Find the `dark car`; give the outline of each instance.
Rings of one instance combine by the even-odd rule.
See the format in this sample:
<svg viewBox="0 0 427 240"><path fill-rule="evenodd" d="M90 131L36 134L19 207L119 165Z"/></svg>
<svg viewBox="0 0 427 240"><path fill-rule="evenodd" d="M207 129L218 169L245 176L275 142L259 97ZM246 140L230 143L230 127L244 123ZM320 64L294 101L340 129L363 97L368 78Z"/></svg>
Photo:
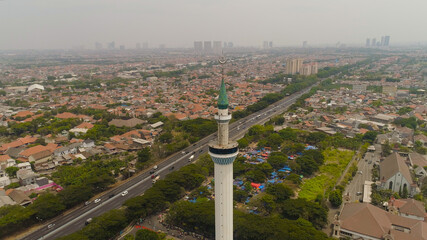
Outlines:
<svg viewBox="0 0 427 240"><path fill-rule="evenodd" d="M113 193L109 195L109 198L111 198L115 196L115 194Z"/></svg>
<svg viewBox="0 0 427 240"><path fill-rule="evenodd" d="M155 170L150 170L149 174L150 173L151 174L155 173Z"/></svg>
<svg viewBox="0 0 427 240"><path fill-rule="evenodd" d="M174 170L175 167L173 165L170 169L170 170Z"/></svg>

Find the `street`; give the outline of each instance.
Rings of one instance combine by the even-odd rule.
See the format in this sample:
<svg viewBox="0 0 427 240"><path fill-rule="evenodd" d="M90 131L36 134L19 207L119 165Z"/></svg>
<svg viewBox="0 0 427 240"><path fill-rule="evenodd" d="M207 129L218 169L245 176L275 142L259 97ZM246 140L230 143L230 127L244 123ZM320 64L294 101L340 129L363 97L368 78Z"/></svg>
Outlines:
<svg viewBox="0 0 427 240"><path fill-rule="evenodd" d="M358 162L358 171L350 183L345 190L344 195L349 194L351 202L358 201L363 198L363 186L366 181L372 181L372 170L375 162L380 160L381 152L381 144L375 144L375 152L366 152L365 157Z"/></svg>

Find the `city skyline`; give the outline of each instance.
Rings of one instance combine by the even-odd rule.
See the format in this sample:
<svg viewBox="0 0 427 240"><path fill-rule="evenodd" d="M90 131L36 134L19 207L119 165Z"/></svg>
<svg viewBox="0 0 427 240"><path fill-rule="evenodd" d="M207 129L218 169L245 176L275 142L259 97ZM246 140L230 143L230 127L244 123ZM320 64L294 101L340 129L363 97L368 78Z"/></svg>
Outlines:
<svg viewBox="0 0 427 240"><path fill-rule="evenodd" d="M422 29L422 11L427 5L425 1L415 0L413 4L409 5L399 1L370 1L344 2L336 0L328 0L328 3L322 3L312 0L301 2L286 2L275 0L263 2L235 0L230 2L218 1L213 2L189 0L177 2L168 0L161 3L153 1L143 3L131 0L119 2L107 0L61 2L49 0L44 1L38 0L34 1L24 0L19 1L3 0L0 4L0 30L3 34L0 44L0 49L68 49L74 46L83 46L93 50L95 42L105 43L114 41L119 45L135 47L136 42L148 42L151 47L159 47L162 43L167 47L191 48L195 40L217 40L232 42L237 46L246 46L261 47L265 40L273 41L275 46L301 46L301 41L308 41L311 46L333 46L338 42L351 46L364 46L365 36L388 35L393 37L393 45L408 43L427 43L427 34L416 29ZM299 24L292 25L284 24L300 17ZM387 8L382 7L387 3Z"/></svg>

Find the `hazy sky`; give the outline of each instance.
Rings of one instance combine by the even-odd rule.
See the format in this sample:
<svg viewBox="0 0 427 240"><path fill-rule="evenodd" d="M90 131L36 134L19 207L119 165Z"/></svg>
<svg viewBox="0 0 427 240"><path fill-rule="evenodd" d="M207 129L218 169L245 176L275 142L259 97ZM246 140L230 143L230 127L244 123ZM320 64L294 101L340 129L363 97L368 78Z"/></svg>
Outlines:
<svg viewBox="0 0 427 240"><path fill-rule="evenodd" d="M128 48L134 48L137 42L147 42L153 47L163 43L170 47L191 47L194 40L212 40L233 41L235 45L246 46L261 46L263 40L273 41L275 46L301 45L305 39L311 45L340 43L363 45L367 37L380 39L382 35L391 35L391 43L427 42L427 0L0 0L0 49L59 48L70 48L77 45L84 45L88 48L93 48L96 41L103 43L104 47L108 41L115 41L117 46L123 44Z"/></svg>

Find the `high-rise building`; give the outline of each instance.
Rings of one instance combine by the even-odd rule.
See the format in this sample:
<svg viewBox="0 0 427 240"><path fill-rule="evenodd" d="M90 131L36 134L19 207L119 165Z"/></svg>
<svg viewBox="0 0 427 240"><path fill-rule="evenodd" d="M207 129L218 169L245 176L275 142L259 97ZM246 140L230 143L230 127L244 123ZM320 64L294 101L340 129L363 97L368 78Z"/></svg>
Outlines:
<svg viewBox="0 0 427 240"><path fill-rule="evenodd" d="M96 42L95 45L95 49L97 50L101 50L102 48L102 44L98 42Z"/></svg>
<svg viewBox="0 0 427 240"><path fill-rule="evenodd" d="M308 46L308 45L307 41L303 41L303 48L307 48Z"/></svg>
<svg viewBox="0 0 427 240"><path fill-rule="evenodd" d="M110 49L115 49L115 42L114 41L109 43L108 42L107 48Z"/></svg>
<svg viewBox="0 0 427 240"><path fill-rule="evenodd" d="M144 42L143 45L143 49L148 49L148 42Z"/></svg>
<svg viewBox="0 0 427 240"><path fill-rule="evenodd" d="M213 52L216 54L221 54L222 52L222 42L220 41L214 41L213 44Z"/></svg>
<svg viewBox="0 0 427 240"><path fill-rule="evenodd" d="M303 63L303 59L288 59L286 62L286 70L285 68L286 74L296 74L302 72Z"/></svg>
<svg viewBox="0 0 427 240"><path fill-rule="evenodd" d="M268 41L264 41L263 44L263 49L268 49L269 48L269 44Z"/></svg>
<svg viewBox="0 0 427 240"><path fill-rule="evenodd" d="M377 45L376 40L376 38L373 38L372 41L371 46L375 47Z"/></svg>
<svg viewBox="0 0 427 240"><path fill-rule="evenodd" d="M384 46L389 46L390 38L390 36L385 36L384 39Z"/></svg>
<svg viewBox="0 0 427 240"><path fill-rule="evenodd" d="M119 49L121 50L125 50L125 45L120 45Z"/></svg>
<svg viewBox="0 0 427 240"><path fill-rule="evenodd" d="M203 51L203 42L201 41L195 41L194 44L194 49L196 53L202 53Z"/></svg>
<svg viewBox="0 0 427 240"><path fill-rule="evenodd" d="M212 51L212 42L210 41L204 41L203 45L204 49L204 52L207 53L211 53Z"/></svg>
<svg viewBox="0 0 427 240"><path fill-rule="evenodd" d="M316 62L314 63L312 63L311 66L311 74L317 74L318 72L318 63Z"/></svg>
<svg viewBox="0 0 427 240"><path fill-rule="evenodd" d="M166 48L166 44L160 44L159 47L161 49L165 49Z"/></svg>
<svg viewBox="0 0 427 240"><path fill-rule="evenodd" d="M384 36L382 36L381 39L380 46L384 46Z"/></svg>
<svg viewBox="0 0 427 240"><path fill-rule="evenodd" d="M365 47L370 47L370 38L367 38L366 41Z"/></svg>
<svg viewBox="0 0 427 240"><path fill-rule="evenodd" d="M270 41L268 46L269 48L273 48L273 43L274 42Z"/></svg>
<svg viewBox="0 0 427 240"><path fill-rule="evenodd" d="M140 43L136 43L136 49L141 49L141 44Z"/></svg>
<svg viewBox="0 0 427 240"><path fill-rule="evenodd" d="M232 48L234 46L233 42L228 42L228 48Z"/></svg>
<svg viewBox="0 0 427 240"><path fill-rule="evenodd" d="M215 235L216 240L233 240L233 163L238 154L238 143L229 139L229 122L232 116L228 112L228 101L224 79L222 79L218 101L218 112L215 118L218 124L218 139L209 143L209 154L214 162L215 195Z"/></svg>

